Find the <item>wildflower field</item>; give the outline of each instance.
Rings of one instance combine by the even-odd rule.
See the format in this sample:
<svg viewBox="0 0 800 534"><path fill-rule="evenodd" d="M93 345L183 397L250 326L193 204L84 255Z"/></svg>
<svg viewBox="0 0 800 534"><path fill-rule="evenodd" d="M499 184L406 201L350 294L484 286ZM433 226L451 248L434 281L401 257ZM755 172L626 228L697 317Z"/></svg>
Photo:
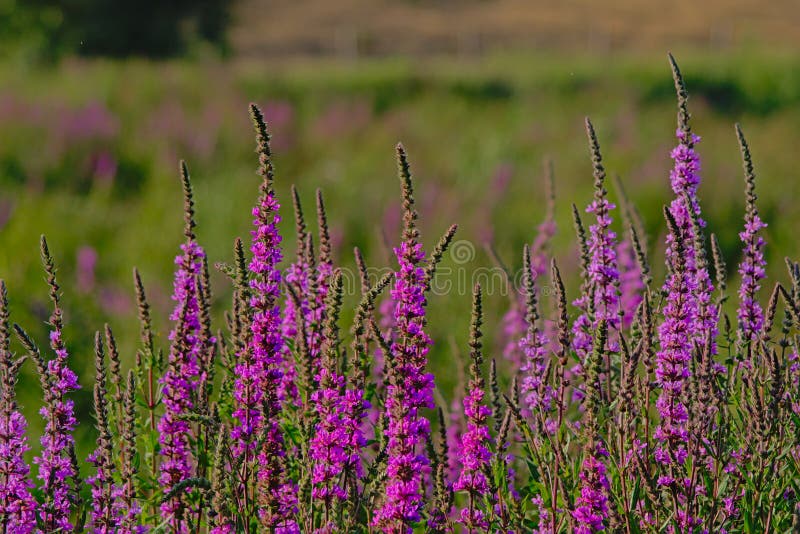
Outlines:
<svg viewBox="0 0 800 534"><path fill-rule="evenodd" d="M33 72L0 91L0 523L3 532L673 532L796 532L800 527L800 348L800 252L794 232L800 213L793 161L800 115L800 71L792 58L735 56L711 62L698 58L652 64L629 58L607 68L576 61L573 69L545 57L531 70L507 58L485 65L480 77L444 64L418 68L386 61L359 68L310 65L264 74L247 65L68 63L57 73Z"/></svg>

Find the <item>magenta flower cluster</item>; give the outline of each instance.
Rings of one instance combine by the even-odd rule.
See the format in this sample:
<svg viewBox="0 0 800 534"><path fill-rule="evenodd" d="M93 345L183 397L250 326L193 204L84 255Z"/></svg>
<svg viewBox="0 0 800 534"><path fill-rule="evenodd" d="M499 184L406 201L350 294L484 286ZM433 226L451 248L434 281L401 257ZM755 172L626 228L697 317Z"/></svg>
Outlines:
<svg viewBox="0 0 800 534"><path fill-rule="evenodd" d="M429 422L422 414L423 409L433 407L434 377L426 368L431 339L424 330L426 299L424 293L425 273L420 264L425 258L421 243L413 242L404 242L394 251L400 266L391 295L395 303L394 314L396 333L392 345L392 371L387 390L386 409L388 420L386 435L388 439L387 450L388 454L386 494L383 504L375 513L375 524L399 532L410 532L412 523L419 521L423 498L421 490L428 465L428 459L423 449L430 432Z"/></svg>
<svg viewBox="0 0 800 534"><path fill-rule="evenodd" d="M582 483L580 492L573 515L576 523L575 534L589 534L606 530L605 522L608 515L608 494L610 490L610 484L606 472L606 467L602 460L610 455L599 442L591 452L591 454L587 454L583 462L580 478Z"/></svg>
<svg viewBox="0 0 800 534"><path fill-rule="evenodd" d="M462 491L481 498L489 492L489 486L486 473L493 455L489 448L491 440L487 421L492 411L484 403L485 394L482 388L472 387L463 402L467 426L466 431L461 437L459 457L461 465L459 477L453 485L454 491ZM469 530L479 530L489 528L484 512L473 502L461 509L460 516L460 522Z"/></svg>
<svg viewBox="0 0 800 534"><path fill-rule="evenodd" d="M670 173L671 187L676 196L669 206L669 210L685 242L683 247L686 269L693 279L694 288L689 295L697 314L692 324L691 336L694 341L701 344L706 343L704 338L708 333L713 341L716 337L718 332L718 308L712 301L713 286L708 268L696 254L703 248L701 233L706 224L702 217L697 193L700 182L700 159L694 147L700 141L700 137L690 132L687 125L686 129L679 128L676 132L679 143L671 152L674 165ZM675 238L670 232L667 238L667 257L674 257L677 245Z"/></svg>
<svg viewBox="0 0 800 534"><path fill-rule="evenodd" d="M280 306L279 302L281 277L278 265L282 258L280 246L281 239L275 227L281 220L278 214L279 205L271 187L264 187L259 204L253 210L255 230L251 231L252 239L251 250L253 257L248 267L252 277L250 281L252 316L250 346L258 375L258 385L263 393L261 404L260 432L264 434L264 442L257 458L261 467L257 475L262 496L270 505L271 511L265 512L269 524L279 532L286 534L300 531L291 517L296 509L297 500L295 484L285 480L278 458L285 454L282 432L277 417L281 410L280 389L283 376L283 340L281 336Z"/></svg>
<svg viewBox="0 0 800 534"><path fill-rule="evenodd" d="M172 299L176 304L170 318L176 324L169 336L173 346L170 351L167 369L162 379L162 400L165 410L158 424L161 457L159 483L169 492L178 483L194 475L194 461L190 447L191 435L190 422L183 417L193 411L196 393L201 379L200 360L203 348L200 342L199 293L199 279L205 254L203 249L192 239L181 245L182 253L175 258L176 269ZM188 523L179 516L183 506L179 495L162 502L161 510L170 526L177 532L187 531Z"/></svg>
<svg viewBox="0 0 800 534"><path fill-rule="evenodd" d="M8 305L5 283L0 279L0 526L4 530L18 534L27 534L33 531L36 525L36 502L31 494L33 483L29 478L30 469L24 456L30 449L26 434L27 422L18 408L14 389L16 385L19 360L15 359L9 348L9 322Z"/></svg>
<svg viewBox="0 0 800 534"><path fill-rule="evenodd" d="M41 439L42 453L33 460L39 467L38 477L42 484L42 491L48 498L41 510L41 521L47 528L68 530L73 528L70 518L72 489L70 479L77 477L77 466L72 462L69 452L76 446L73 433L77 425L74 410L74 401L66 396L80 388L76 374L68 366L68 353L62 337L62 331L60 323L60 310L53 314L59 318L50 322L54 325L50 335L50 346L56 357L48 361L45 374L47 384L49 388L49 400L40 412L45 421L44 432Z"/></svg>

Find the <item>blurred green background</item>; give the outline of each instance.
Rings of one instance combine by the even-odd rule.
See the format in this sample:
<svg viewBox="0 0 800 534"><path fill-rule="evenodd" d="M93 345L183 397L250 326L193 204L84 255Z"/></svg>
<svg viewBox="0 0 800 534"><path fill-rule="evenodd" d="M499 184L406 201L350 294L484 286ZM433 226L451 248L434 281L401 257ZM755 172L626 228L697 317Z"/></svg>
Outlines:
<svg viewBox="0 0 800 534"><path fill-rule="evenodd" d="M454 348L464 344L469 316L468 282L475 270L493 266L483 247L491 242L505 261L518 269L523 244L531 241L544 212L543 161L554 160L559 231L554 252L570 278L569 297L575 296L575 252L569 205L590 202L592 178L583 125L586 114L594 120L610 174L619 174L644 217L656 266L660 263L663 232L660 207L671 199L668 180L675 127L675 98L665 51L674 52L686 77L704 168L701 195L709 228L719 235L734 283L743 206L743 179L733 123L741 122L751 144L758 177L759 207L767 224L769 279L783 279L782 258L800 253L795 232L800 219L796 158L800 127L800 9L795 2L713 1L701 8L694 2L554 2L511 0L342 0L146 2L0 0L0 276L8 282L13 317L44 345L49 304L38 252L38 236L45 233L58 263L64 298L67 342L85 389L75 396L81 421L79 444L82 457L91 449L92 335L109 321L130 366L138 338L130 269L141 269L165 347L173 260L183 235L178 160L187 159L194 180L199 237L213 263L230 259L234 237L247 237L258 181L247 103L261 105L272 131L287 258L295 253L288 188L297 184L309 215L317 186L325 193L339 264L353 269L352 247L362 247L371 266L394 266L388 247L399 238L399 185L395 175L394 144L404 142L415 172L423 238L431 246L452 222L460 225L458 238L472 245L474 260L465 264L444 258L454 290L430 298L430 328L436 343L431 359L445 397L455 383ZM509 299L497 290L487 297L487 353L501 360L495 335ZM39 386L28 364L18 393L34 435L38 435ZM217 328L230 296L229 283L213 272Z"/></svg>

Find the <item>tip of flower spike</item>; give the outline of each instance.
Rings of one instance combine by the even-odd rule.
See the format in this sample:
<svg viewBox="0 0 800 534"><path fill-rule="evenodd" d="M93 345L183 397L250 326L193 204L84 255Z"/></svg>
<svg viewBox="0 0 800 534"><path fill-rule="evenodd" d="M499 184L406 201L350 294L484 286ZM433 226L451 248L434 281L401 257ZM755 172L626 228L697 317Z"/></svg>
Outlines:
<svg viewBox="0 0 800 534"><path fill-rule="evenodd" d="M692 142L689 123L690 115L687 108L688 94L682 74L673 55L668 52L668 57L673 77L676 92L678 100L678 124L679 130L683 132L686 144Z"/></svg>
<svg viewBox="0 0 800 534"><path fill-rule="evenodd" d="M7 288L4 280L0 278L0 365L2 365L2 360L8 354L9 340L9 318L8 305Z"/></svg>
<svg viewBox="0 0 800 534"><path fill-rule="evenodd" d="M534 272L532 263L530 247L527 243L523 249L523 277L525 304L525 320L527 324L529 333L535 330L537 321L539 320L538 306L535 282Z"/></svg>
<svg viewBox="0 0 800 534"><path fill-rule="evenodd" d="M40 250L42 259L46 263L52 260L46 238L45 234L40 234Z"/></svg>
<svg viewBox="0 0 800 534"><path fill-rule="evenodd" d="M317 215L319 238L319 243L320 263L327 264L332 264L332 249L329 229L323 195L321 189L316 189L316 199Z"/></svg>
<svg viewBox="0 0 800 534"><path fill-rule="evenodd" d="M749 145L745 137L740 124L736 122L735 129L742 157L746 186L746 190L747 208L749 213L755 209L755 202L757 199L755 193L755 175Z"/></svg>
<svg viewBox="0 0 800 534"><path fill-rule="evenodd" d="M180 160L179 165L179 169L183 193L184 199L184 219L185 223L184 234L189 241L195 239L194 229L196 225L194 218L194 209L193 192L188 167L185 160Z"/></svg>
<svg viewBox="0 0 800 534"><path fill-rule="evenodd" d="M398 143L396 147L398 163L398 172L402 189L404 220L403 241L408 243L415 242L419 237L416 225L417 213L415 207L412 178L410 167L406 152L402 144Z"/></svg>
<svg viewBox="0 0 800 534"><path fill-rule="evenodd" d="M251 102L248 106L249 112L253 121L257 124L264 123L264 119L263 114L259 107L255 103Z"/></svg>
<svg viewBox="0 0 800 534"><path fill-rule="evenodd" d="M264 139L268 140L269 136L267 130L266 122L262 110L254 103L249 103L249 113L259 139L258 140Z"/></svg>
<svg viewBox="0 0 800 534"><path fill-rule="evenodd" d="M55 326L60 323L60 313L59 309L60 297L60 287L57 282L56 275L56 269L54 260L49 250L49 247L45 236L43 233L40 237L40 250L42 262L44 266L47 277L47 283L50 289L49 294L50 298L54 305L55 309L53 316L51 317L51 321L55 320Z"/></svg>
<svg viewBox="0 0 800 534"><path fill-rule="evenodd" d="M604 196L605 194L603 187L605 176L605 170L602 164L602 158L599 144L594 127L589 117L585 117L585 126L590 147L590 151L593 168L593 175L595 179L595 189L597 195Z"/></svg>
<svg viewBox="0 0 800 534"><path fill-rule="evenodd" d="M470 328L469 346L470 348L470 356L477 366L482 365L482 346L481 339L483 334L481 329L483 321L482 300L482 292L480 284L476 283L473 288L472 314ZM477 375L472 378L478 378Z"/></svg>
<svg viewBox="0 0 800 534"><path fill-rule="evenodd" d="M268 132L266 122L263 114L259 107L254 103L250 103L249 108L250 114L256 133L256 152L259 156L259 168L258 172L264 179L267 190L272 187L273 173L271 159L270 136Z"/></svg>

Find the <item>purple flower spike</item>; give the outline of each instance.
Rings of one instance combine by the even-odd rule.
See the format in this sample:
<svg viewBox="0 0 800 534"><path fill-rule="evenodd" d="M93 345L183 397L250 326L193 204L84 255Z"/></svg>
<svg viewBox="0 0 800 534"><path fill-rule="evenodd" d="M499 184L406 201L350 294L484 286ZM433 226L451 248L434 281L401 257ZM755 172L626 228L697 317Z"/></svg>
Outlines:
<svg viewBox="0 0 800 534"><path fill-rule="evenodd" d="M399 265L391 295L394 302L395 329L391 347L392 370L388 378L386 408L388 415L388 426L386 430L388 459L385 498L373 517L375 526L394 533L411 533L413 523L420 521L420 511L424 496L422 486L423 475L428 469L430 462L422 450L430 433L429 422L421 413L424 408L433 408L434 376L426 372L428 351L432 341L425 331L425 271L421 264L425 258L415 224L416 214L414 207L410 172L404 149L398 146L400 172L403 188L405 225L402 245L394 250Z"/></svg>
<svg viewBox="0 0 800 534"><path fill-rule="evenodd" d="M755 178L749 147L738 124L736 130L742 152L746 182L747 209L746 210L744 231L740 232L739 236L744 246L743 251L743 257L738 270L742 278L741 284L738 292L740 301L737 313L741 334L745 340L754 340L760 333L764 325L764 317L763 310L757 299L757 294L761 287L761 282L766 276L765 268L766 264L763 252L766 240L758 233L767 226L760 218L756 207Z"/></svg>
<svg viewBox="0 0 800 534"><path fill-rule="evenodd" d="M603 356L606 350L608 331L606 322L601 320L594 334L593 349L586 361L585 368L585 383L586 395L584 403L585 410L581 429L585 434L587 439L584 449L584 456L580 474L581 492L575 503L575 507L572 513L576 523L575 533L588 534L604 530L609 513L608 499L610 491L610 486L606 472L606 466L603 460L609 456L599 434L600 423L598 417L601 400L600 392L601 388L600 381Z"/></svg>
<svg viewBox="0 0 800 534"><path fill-rule="evenodd" d="M345 501L348 496L347 480L342 475L349 467L359 477L361 467L360 451L366 442L361 434L359 416L365 410L364 392L345 387L345 379L338 370L338 328L336 324L340 312L342 300L342 273L336 270L328 287L329 297L326 305L327 313L325 323L322 365L317 378L320 387L310 395L319 420L315 426L315 433L311 440L309 454L314 462L312 473L312 497L323 502L326 518L330 512L331 506L337 501Z"/></svg>
<svg viewBox="0 0 800 534"><path fill-rule="evenodd" d="M94 390L94 401L96 418L99 435L96 442L97 447L89 456L88 461L96 468L96 472L87 481L91 488L92 504L90 527L93 533L110 534L120 531L121 521L126 510L123 500L123 489L114 482L114 467L112 437L109 429L106 382L105 358L102 339L98 331L95 337L96 376Z"/></svg>
<svg viewBox="0 0 800 534"><path fill-rule="evenodd" d="M590 146L594 180L594 198L591 204L586 208L586 212L595 215L595 223L589 226L589 235L582 253L585 269L585 277L581 295L573 304L582 312L573 324L573 347L583 363L592 348L592 332L596 330L601 323L605 323L608 330L608 352L617 352L618 348L615 337L621 326L619 311L620 274L617 267L616 244L616 233L610 228L613 220L610 213L616 206L608 200L604 183L606 177L599 146L593 125L587 117L585 123ZM580 224L579 214L575 211L576 224ZM578 231L583 232L580 225Z"/></svg>
<svg viewBox="0 0 800 534"><path fill-rule="evenodd" d="M92 532L100 534L111 534L120 532L120 522L125 511L121 499L123 493L122 489L116 485L112 474L113 464L112 459L104 457L104 453L98 450L92 453L87 460L97 468L97 474L86 480L91 487L92 501L93 505L91 514L93 527Z"/></svg>
<svg viewBox="0 0 800 534"><path fill-rule="evenodd" d="M42 236L42 255L47 273L54 309L50 319L50 346L56 357L44 363L41 359L42 367L40 371L44 394L45 404L40 413L45 421L44 433L41 438L42 450L40 455L33 460L39 467L38 477L42 482L41 491L45 498L40 508L40 518L45 531L49 532L60 529L71 531L73 527L70 520L72 492L78 489L72 487L69 480L78 477L77 467L71 458L75 443L73 433L78 423L74 414L74 402L65 396L80 388L76 375L68 366L68 353L62 337L63 322L59 301L59 289L55 277L55 268L44 238Z"/></svg>
<svg viewBox="0 0 800 534"><path fill-rule="evenodd" d="M184 197L185 241L181 246L182 253L176 256L172 299L175 304L170 320L175 324L169 335L171 346L166 370L160 381L162 385L162 400L165 410L158 424L161 461L159 481L165 493L169 493L175 485L193 476L195 468L191 450L192 437L190 423L184 418L195 409L197 392L205 378L202 368L202 360L207 349L202 339L201 304L202 299L200 281L203 274L205 253L196 240L192 193L188 170L185 163L181 162L180 168ZM163 502L160 507L166 521L174 532L186 532L189 524L185 519L186 507L182 494L177 494ZM207 341L213 343L213 338Z"/></svg>
<svg viewBox="0 0 800 534"><path fill-rule="evenodd" d="M692 279L693 289L689 297L696 312L696 320L691 324L690 337L701 346L705 346L707 335L711 338L711 353L715 354L717 349L715 339L718 332L718 323L719 311L711 298L714 288L706 265L702 232L706 224L702 217L697 193L701 181L700 172L701 166L699 157L694 147L700 141L700 137L692 133L689 124L689 115L686 104L688 98L683 80L674 58L670 57L673 75L678 96L678 126L676 133L679 143L670 154L675 164L670 173L671 186L676 197L669 206L669 210L685 243L683 247L686 271ZM667 257L673 262L676 251L675 235L671 232L667 237Z"/></svg>
<svg viewBox="0 0 800 534"><path fill-rule="evenodd" d="M473 308L469 342L471 351L470 382L463 404L467 425L466 432L462 435L458 455L462 467L459 477L453 486L453 491L462 491L468 493L468 506L461 510L460 520L467 530L485 529L489 526L484 513L480 508L484 498L489 493L489 483L486 476L492 456L489 446L491 440L487 420L492 411L483 403L485 394L484 390L485 386L480 367L482 363L481 339L482 308L480 286L476 286L473 295Z"/></svg>
<svg viewBox="0 0 800 534"><path fill-rule="evenodd" d="M576 507L573 513L576 523L575 534L590 534L605 530L605 521L608 515L608 494L610 487L606 472L606 467L601 458L608 457L608 453L601 443L597 443L587 454L584 460L580 474L581 486L581 492L576 502Z"/></svg>
<svg viewBox="0 0 800 534"><path fill-rule="evenodd" d="M464 491L470 495L471 506L461 510L461 520L467 529L480 529L488 526L484 519L483 513L475 508L489 491L488 482L484 471L491 459L491 453L487 446L491 439L487 426L487 419L490 414L490 409L483 404L484 391L473 386L464 400L464 404L467 421L467 431L462 435L460 451L462 465L461 474L453 486L454 491Z"/></svg>
<svg viewBox="0 0 800 534"><path fill-rule="evenodd" d="M663 310L664 320L658 328L659 350L656 355L656 381L661 390L656 405L661 419L660 424L655 430L654 436L658 443L653 455L665 473L682 472L689 453L686 446L689 440L687 425L689 417L688 409L684 403L685 387L691 374L690 369L693 345L691 333L698 316L697 301L691 298L697 289L695 285L696 279L688 271L684 250L688 245L676 222L671 216L669 211L665 209L675 253L670 259L670 273L664 288L667 295ZM685 487L681 481L670 475L663 475L658 478L659 485L677 488L679 506L686 506ZM679 521L682 525L689 525L692 521L684 509L675 511L680 516Z"/></svg>
<svg viewBox="0 0 800 534"><path fill-rule="evenodd" d="M534 272L530 250L526 245L523 256L525 292L526 300L525 306L526 310L525 321L527 329L526 335L520 342L520 347L525 357L525 362L521 370L523 375L520 388L523 399L523 412L527 415L532 415L537 427L541 427L540 422L544 422L548 412L552 409L554 398L552 387L545 382L547 362L547 347L548 341L538 324L540 318L539 314Z"/></svg>
<svg viewBox="0 0 800 534"><path fill-rule="evenodd" d="M30 492L33 484L28 478L29 468L24 458L25 453L30 449L26 435L27 422L18 409L15 397L15 389L19 367L23 360L15 360L9 348L9 319L6 287L4 281L0 280L0 531L15 534L27 534L33 531L36 525L36 503Z"/></svg>
<svg viewBox="0 0 800 534"><path fill-rule="evenodd" d="M176 257L177 268L175 275L173 297L177 305L169 318L177 324L170 333L171 347L167 368L161 382L163 386L162 401L165 407L165 412L158 424L159 438L163 460L160 465L161 472L159 480L165 492L169 492L173 486L193 475L194 468L190 445L191 430L189 422L181 418L193 411L196 392L199 386L201 346L199 339L200 330L198 280L202 270L204 251L193 239L180 246L183 252ZM180 494L162 503L161 510L169 524L178 532L185 532L189 525L181 518L184 506Z"/></svg>
<svg viewBox="0 0 800 534"><path fill-rule="evenodd" d="M255 230L251 231L252 241L250 249L253 255L248 267L251 277L249 283L251 295L249 304L251 319L250 330L246 354L240 355L235 390L237 405L234 415L239 421L232 434L239 454L245 454L247 462L259 438L263 443L257 457L260 516L265 526L285 534L300 532L294 517L297 512L297 486L286 478L283 465L285 453L282 431L278 420L282 409L280 395L284 365L283 356L284 352L279 301L281 277L278 265L282 258L281 237L277 230L279 205L273 187L273 170L267 130L261 111L253 104L250 110L257 133L257 150L260 162L259 172L262 176L261 195L253 212Z"/></svg>
<svg viewBox="0 0 800 534"><path fill-rule="evenodd" d="M689 297L693 301L697 311L697 321L693 323L690 335L696 342L704 344L707 332L715 339L717 333L718 311L711 298L713 287L702 251L702 230L705 226L705 222L701 217L697 192L700 181L700 160L693 146L701 140L698 136L680 129L676 133L680 144L672 151L671 156L675 163L670 175L673 190L677 195L669 206L669 210L685 242L682 250L685 255L685 265L687 272L693 279L694 289ZM670 233L667 238L667 256L673 259L677 253L674 235ZM717 351L714 344L713 351Z"/></svg>

